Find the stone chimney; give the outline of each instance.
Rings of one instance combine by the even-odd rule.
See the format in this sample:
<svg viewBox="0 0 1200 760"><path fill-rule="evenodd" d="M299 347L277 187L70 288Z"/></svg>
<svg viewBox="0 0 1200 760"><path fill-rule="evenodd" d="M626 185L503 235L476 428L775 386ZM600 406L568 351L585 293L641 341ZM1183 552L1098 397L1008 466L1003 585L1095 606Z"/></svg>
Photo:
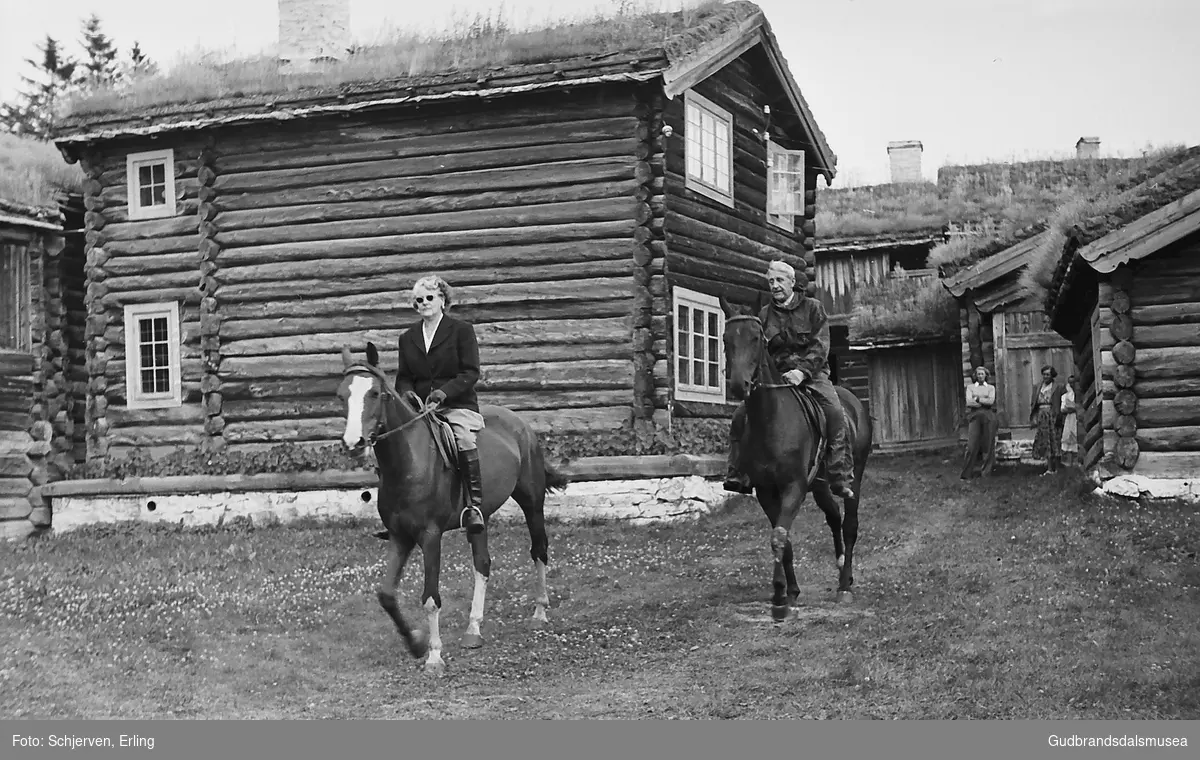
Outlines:
<svg viewBox="0 0 1200 760"><path fill-rule="evenodd" d="M1097 158L1099 151L1100 137L1081 137L1076 144L1077 159Z"/></svg>
<svg viewBox="0 0 1200 760"><path fill-rule="evenodd" d="M350 43L350 0L278 0L279 30L279 58L285 70L302 71L314 68L321 63L344 60Z"/></svg>
<svg viewBox="0 0 1200 760"><path fill-rule="evenodd" d="M921 172L921 157L923 150L923 145L919 140L889 142L887 148L890 160L892 183L906 183L919 182L923 180Z"/></svg>

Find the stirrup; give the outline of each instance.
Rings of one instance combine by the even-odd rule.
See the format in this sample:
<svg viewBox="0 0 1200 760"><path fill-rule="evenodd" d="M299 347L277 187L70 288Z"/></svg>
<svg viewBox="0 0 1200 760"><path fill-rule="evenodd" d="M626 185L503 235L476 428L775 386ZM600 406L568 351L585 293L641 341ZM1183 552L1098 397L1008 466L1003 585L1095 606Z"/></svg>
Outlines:
<svg viewBox="0 0 1200 760"><path fill-rule="evenodd" d="M482 511L478 508L473 506L469 506L464 508L460 514L460 525L466 530L468 534L481 532L485 529L486 525ZM476 512L479 516L479 521L476 523L467 521L467 516L468 512Z"/></svg>

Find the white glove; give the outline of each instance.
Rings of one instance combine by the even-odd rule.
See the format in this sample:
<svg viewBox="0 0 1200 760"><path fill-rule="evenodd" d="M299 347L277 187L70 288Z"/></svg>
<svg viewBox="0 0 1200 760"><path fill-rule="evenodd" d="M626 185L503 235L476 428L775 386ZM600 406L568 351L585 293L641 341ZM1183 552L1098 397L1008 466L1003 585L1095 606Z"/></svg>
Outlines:
<svg viewBox="0 0 1200 760"><path fill-rule="evenodd" d="M798 369L794 369L786 372L783 375L783 379L787 382L794 385L801 385L807 378L804 372Z"/></svg>

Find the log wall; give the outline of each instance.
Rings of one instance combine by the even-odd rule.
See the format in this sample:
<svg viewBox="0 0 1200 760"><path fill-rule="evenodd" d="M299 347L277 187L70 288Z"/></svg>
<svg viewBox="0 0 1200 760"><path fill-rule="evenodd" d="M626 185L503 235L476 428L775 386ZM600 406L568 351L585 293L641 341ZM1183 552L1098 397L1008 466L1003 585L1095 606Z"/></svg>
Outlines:
<svg viewBox="0 0 1200 760"><path fill-rule="evenodd" d="M769 261L782 258L809 277L808 296L816 295L816 259L814 254L817 172L807 169L804 216L797 218L794 233L767 224L766 209L767 177L767 146L761 135L767 127L763 106L773 102L763 83L768 79L753 63L749 53L694 87L695 91L733 115L733 207L688 189L685 180L686 125L684 95L665 102L661 120L673 130L665 144L661 162L650 162L655 177L662 171L665 200L661 213L663 227L665 282L662 314L653 316L652 341L655 347L654 381L657 405L666 405L674 387L673 351L674 333L673 315L665 307L674 286L724 298L735 303L753 306L766 291L765 274ZM782 146L812 150L792 136L782 134L776 127L771 134ZM735 406L727 405L700 405L707 416L728 416ZM678 405L670 398L671 408L690 413L697 405Z"/></svg>
<svg viewBox="0 0 1200 760"><path fill-rule="evenodd" d="M482 112L444 108L410 113L404 119L222 136L201 155L199 256L205 296L200 302L200 386L207 432L232 447L247 448L285 442L330 441L340 436L344 418L334 392L341 376L340 348L347 343L360 356L368 339L380 348L383 368L394 372L398 334L416 321L406 291L424 273L441 273L456 291L451 313L474 323L481 349L480 399L512 407L541 431L617 429L652 407L652 395L635 383L635 367L645 368L649 342L646 308L654 269L648 226L654 183L646 168L649 114L627 90L602 92L592 97L516 98Z"/></svg>
<svg viewBox="0 0 1200 760"><path fill-rule="evenodd" d="M118 145L82 156L80 164L85 174L85 230L86 284L85 355L88 378L85 416L87 459L122 456L135 447L152 452L201 445L205 437L200 399L202 370L199 337L201 294L198 261L199 154L204 144L199 137L191 136L172 144ZM178 302L180 306L180 367L183 406L173 409L131 409L127 407L124 308L127 304ZM130 220L126 176L126 154L165 147L173 148L176 213L172 218Z"/></svg>
<svg viewBox="0 0 1200 760"><path fill-rule="evenodd" d="M71 335L70 317L78 315L65 298L69 282L75 282L82 273L78 246L72 246L65 234L19 227L0 227L0 242L6 256L24 257L27 267L29 351L0 351L0 537L24 535L50 524L50 509L40 490L45 483L65 473L75 461L73 451L75 399L72 383L73 369L79 368L78 343Z"/></svg>
<svg viewBox="0 0 1200 760"><path fill-rule="evenodd" d="M1164 477L1194 477L1200 470L1200 238L1188 239L1141 262L1132 270L1119 268L1112 277L1114 293L1111 337L1116 392L1113 401L1118 421L1118 463L1136 473Z"/></svg>

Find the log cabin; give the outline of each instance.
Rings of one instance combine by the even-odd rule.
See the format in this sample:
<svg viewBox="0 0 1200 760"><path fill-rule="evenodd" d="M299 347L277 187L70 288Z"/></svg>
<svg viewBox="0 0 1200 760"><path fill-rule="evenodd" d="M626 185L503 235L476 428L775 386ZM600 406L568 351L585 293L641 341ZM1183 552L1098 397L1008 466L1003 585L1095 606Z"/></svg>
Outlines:
<svg viewBox="0 0 1200 760"><path fill-rule="evenodd" d="M1089 198L1110 197L1138 186L1186 158L1186 152L1167 150L1163 154L1134 158L1099 158L1081 154L1076 160L1027 162L1008 166L1008 173L1037 192L1022 192L1021 186L1009 184L1014 196L1021 199L1023 226L1000 235L978 237L965 258L943 266L943 284L960 306L962 371L968 383L972 368L983 365L990 371L997 389L1000 438L1013 441L1014 455L1030 446L1034 432L1029 422L1031 395L1043 365L1054 366L1063 381L1076 371L1076 363L1072 343L1051 328L1042 297L1026 283L1029 266L1073 224L1072 209ZM1095 138L1086 138L1077 147L1093 147Z"/></svg>
<svg viewBox="0 0 1200 760"><path fill-rule="evenodd" d="M77 111L55 137L63 156L86 173L87 455L89 461L128 455L132 450L257 450L280 443L328 443L340 436L340 348L378 344L385 369L394 370L396 338L414 319L405 292L420 275L439 272L456 290L453 313L474 323L481 347L480 400L512 407L548 438L586 437L588 454L629 455L644 434L696 444L697 429L713 430L710 445L722 451L731 406L725 396L720 297L745 305L757 302L769 260L785 259L814 279L816 184L834 177L837 162L784 59L768 20L751 2L734 2L645 18L637 28L653 32L587 55L454 70L240 96Z"/></svg>
<svg viewBox="0 0 1200 760"><path fill-rule="evenodd" d="M1062 244L1048 250L1053 273L1044 296L1051 327L1070 342L1081 381L1085 411L1081 444L1085 466L1101 483L1120 476L1140 476L1150 481L1173 481L1183 489L1176 494L1200 496L1188 483L1200 476L1200 148L1190 148L1176 165L1094 209L1068 231Z"/></svg>
<svg viewBox="0 0 1200 760"><path fill-rule="evenodd" d="M82 209L64 199L62 206L31 204L0 198L0 538L22 537L50 525L50 509L40 490L44 484L65 475L83 454L85 367L83 357L83 294Z"/></svg>

